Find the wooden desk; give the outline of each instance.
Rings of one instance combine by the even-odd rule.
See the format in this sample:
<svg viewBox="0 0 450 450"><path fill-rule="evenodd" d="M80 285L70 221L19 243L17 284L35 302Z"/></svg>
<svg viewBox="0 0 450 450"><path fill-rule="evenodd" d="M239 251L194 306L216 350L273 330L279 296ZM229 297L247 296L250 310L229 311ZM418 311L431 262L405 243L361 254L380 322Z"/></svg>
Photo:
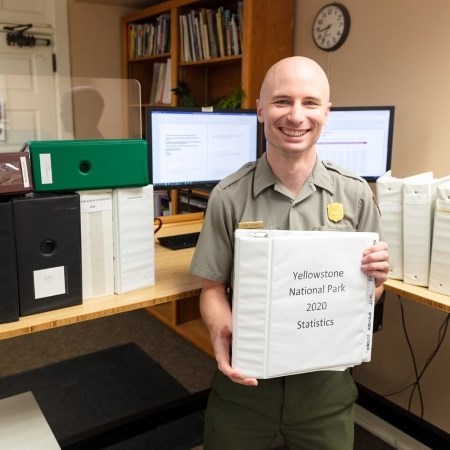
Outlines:
<svg viewBox="0 0 450 450"><path fill-rule="evenodd" d="M23 317L18 321L0 325L0 339L4 339L53 328L111 315L191 297L198 296L201 288L201 282L199 278L189 273L188 269L194 249L186 249L173 251L164 248L155 242L155 268L156 284L151 287L119 295L113 295L85 300L82 305L65 308ZM157 235L179 234L201 229L201 220L195 220L187 223L176 224L172 223L165 223Z"/></svg>
<svg viewBox="0 0 450 450"><path fill-rule="evenodd" d="M450 296L444 295L430 291L426 288L407 284L399 280L390 279L384 283L386 291L400 296L407 299L419 302L424 304L441 310L447 313L450 313Z"/></svg>

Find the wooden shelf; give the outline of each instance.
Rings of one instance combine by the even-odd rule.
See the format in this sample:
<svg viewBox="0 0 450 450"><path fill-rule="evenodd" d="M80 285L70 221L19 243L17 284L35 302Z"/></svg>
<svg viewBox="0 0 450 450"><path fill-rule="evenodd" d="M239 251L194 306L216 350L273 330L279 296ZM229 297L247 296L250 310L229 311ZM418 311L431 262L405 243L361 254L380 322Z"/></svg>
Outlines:
<svg viewBox="0 0 450 450"><path fill-rule="evenodd" d="M200 65L205 66L212 65L210 66L219 65L225 65L230 63L231 62L240 62L242 59L242 55L237 55L233 56L230 56L218 58L213 58L205 60L192 61L188 62L181 62L179 63L179 67L184 67Z"/></svg>
<svg viewBox="0 0 450 450"><path fill-rule="evenodd" d="M448 296L430 291L426 288L407 284L399 280L388 279L384 284L385 289L386 291L400 296L407 299L419 302L426 305L439 309L447 313L450 313L450 296Z"/></svg>
<svg viewBox="0 0 450 450"><path fill-rule="evenodd" d="M215 358L208 332L201 318L195 320L189 321L179 325L177 329L178 334L182 336L198 348L209 356Z"/></svg>
<svg viewBox="0 0 450 450"><path fill-rule="evenodd" d="M241 87L246 93L241 108L254 108L263 78L268 68L277 61L292 54L293 46L294 0L283 0L281 8L279 0L243 0L243 14L241 54L188 62L181 61L181 44L179 18L193 10L204 8L216 11L218 7L223 6L237 12L238 0L224 0L220 3L215 0L168 0L130 14L122 18L122 46L123 78L137 78L142 87L143 100L148 99L152 82L154 61L171 59L171 84L174 89L180 80L186 81L194 98L201 104L206 100L217 99L225 95L230 95L235 88ZM170 14L170 52L163 55L130 58L129 29L132 24L154 23L161 14ZM171 105L176 107L178 100L173 94ZM270 34L266 33L269 28Z"/></svg>
<svg viewBox="0 0 450 450"><path fill-rule="evenodd" d="M159 243L155 241L155 268L156 284L151 287L119 295L113 295L85 300L82 305L75 306L22 317L16 322L0 324L0 339L4 339L57 327L76 323L147 307L166 303L170 304L182 299L190 299L199 295L201 288L201 279L191 274L188 269L194 249L186 249L174 251L162 247ZM201 230L201 220L185 223L165 223L157 235L165 235L196 231Z"/></svg>

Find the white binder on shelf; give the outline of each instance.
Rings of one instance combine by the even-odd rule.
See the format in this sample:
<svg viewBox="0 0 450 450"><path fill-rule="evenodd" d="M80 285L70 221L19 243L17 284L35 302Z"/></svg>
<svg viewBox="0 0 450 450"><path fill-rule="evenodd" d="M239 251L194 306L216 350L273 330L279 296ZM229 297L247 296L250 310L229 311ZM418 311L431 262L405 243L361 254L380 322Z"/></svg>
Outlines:
<svg viewBox="0 0 450 450"><path fill-rule="evenodd" d="M233 339L232 365L245 376L267 378L320 370L341 370L370 360L372 341L373 311L375 300L374 282L360 271L362 253L364 249L378 241L378 233L285 231L277 230L239 230L235 231L235 272L233 290Z"/></svg>
<svg viewBox="0 0 450 450"><path fill-rule="evenodd" d="M79 191L80 199L81 229L82 261L82 284L83 300L96 297L110 295L114 294L113 234L112 207L112 190L89 190L87 191Z"/></svg>
<svg viewBox="0 0 450 450"><path fill-rule="evenodd" d="M148 185L140 188L113 189L113 213L115 293L119 294L155 285L154 250L154 226L153 185Z"/></svg>
<svg viewBox="0 0 450 450"><path fill-rule="evenodd" d="M403 278L403 184L405 180L420 179L433 180L433 172L427 172L404 178L398 178L393 176L390 169L387 173L378 178L376 182L376 190L377 200L380 208L384 239L389 245L390 270L388 278L402 280Z"/></svg>
<svg viewBox="0 0 450 450"><path fill-rule="evenodd" d="M445 182L450 180L450 176L438 179L428 180L417 179L405 180L403 187L403 207L404 237L403 241L404 249L403 255L404 263L404 274L403 281L408 284L427 287L429 283L429 277L432 235L433 222L437 187Z"/></svg>
<svg viewBox="0 0 450 450"><path fill-rule="evenodd" d="M431 256L430 265L429 283L428 290L446 295L450 295L450 182L438 186L436 196Z"/></svg>

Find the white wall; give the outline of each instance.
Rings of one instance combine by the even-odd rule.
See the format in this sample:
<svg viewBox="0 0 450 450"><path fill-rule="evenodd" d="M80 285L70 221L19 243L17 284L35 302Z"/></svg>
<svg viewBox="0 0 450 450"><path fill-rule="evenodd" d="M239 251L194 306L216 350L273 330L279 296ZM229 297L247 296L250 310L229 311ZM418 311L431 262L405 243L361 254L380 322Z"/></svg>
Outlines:
<svg viewBox="0 0 450 450"><path fill-rule="evenodd" d="M295 47L295 53L315 58L329 74L332 92L332 101L337 105L395 104L396 108L396 118L394 138L393 167L394 174L405 176L425 170L433 170L438 178L450 174L450 135L449 131L450 113L450 59L447 55L450 39L450 28L446 20L450 14L450 2L446 0L431 0L424 2L409 0L343 0L351 14L351 28L347 43L332 54L319 50L313 43L311 35L314 16L323 4L323 0L297 0Z"/></svg>
<svg viewBox="0 0 450 450"><path fill-rule="evenodd" d="M121 17L135 11L134 9L80 2L73 0L68 0L69 31L72 77L113 78L121 78L122 74L121 45Z"/></svg>
<svg viewBox="0 0 450 450"><path fill-rule="evenodd" d="M351 30L345 45L332 54L319 50L312 41L312 24L317 11L326 3L322 0L297 0L296 7L294 53L310 57L319 62L329 75L331 86L331 100L336 106L393 104L396 108L392 169L394 175L402 177L425 171L433 171L436 177L450 176L450 59L448 55L450 40L450 28L447 23L450 12L450 2L446 0L431 0L424 2L409 0L342 0L351 13ZM402 325L399 299L389 294L385 304L384 329L375 335L373 361L354 370L355 379L381 394L399 390L415 380L413 366ZM424 402L424 419L450 433L450 388L449 377L450 341L447 337L441 349L422 379L422 391ZM407 328L420 371L437 343L439 328L446 316L442 311L403 299ZM408 408L410 390L388 399ZM419 398L416 391L412 404L412 412L420 415Z"/></svg>

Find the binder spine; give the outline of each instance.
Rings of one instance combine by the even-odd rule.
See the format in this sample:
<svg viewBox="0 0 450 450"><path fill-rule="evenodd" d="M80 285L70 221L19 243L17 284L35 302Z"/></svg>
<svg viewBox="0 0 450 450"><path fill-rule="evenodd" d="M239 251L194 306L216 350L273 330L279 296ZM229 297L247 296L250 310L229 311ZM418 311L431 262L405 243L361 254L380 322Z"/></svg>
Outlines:
<svg viewBox="0 0 450 450"><path fill-rule="evenodd" d="M261 283L260 273L265 273L270 266L271 257L270 253L271 243L270 239L248 236L249 230L236 230L235 262L236 260L235 271L239 271L239 277L235 276L235 282L233 288L233 343L232 366L240 370L244 376L259 376L262 372L266 378L267 365L266 367L268 337L266 331L269 326L268 305L270 292L268 288L270 280ZM246 322L251 319L251 326Z"/></svg>
<svg viewBox="0 0 450 450"><path fill-rule="evenodd" d="M450 202L450 182L438 188L435 210L432 249L430 266L429 285L428 290L445 295L450 295Z"/></svg>
<svg viewBox="0 0 450 450"><path fill-rule="evenodd" d="M374 324L375 304L376 300L375 291L375 282L373 277L368 277L367 286L368 286L367 303L367 327L365 332L365 336L363 352L362 362L368 362L371 360L371 356L373 339L373 328ZM378 243L379 239L374 238L370 245L374 245Z"/></svg>
<svg viewBox="0 0 450 450"><path fill-rule="evenodd" d="M386 178L380 177L376 182L377 197L381 214L381 218L385 239L389 246L390 260L390 266L389 278L403 280L403 221L402 198L402 189L403 181L392 177Z"/></svg>

